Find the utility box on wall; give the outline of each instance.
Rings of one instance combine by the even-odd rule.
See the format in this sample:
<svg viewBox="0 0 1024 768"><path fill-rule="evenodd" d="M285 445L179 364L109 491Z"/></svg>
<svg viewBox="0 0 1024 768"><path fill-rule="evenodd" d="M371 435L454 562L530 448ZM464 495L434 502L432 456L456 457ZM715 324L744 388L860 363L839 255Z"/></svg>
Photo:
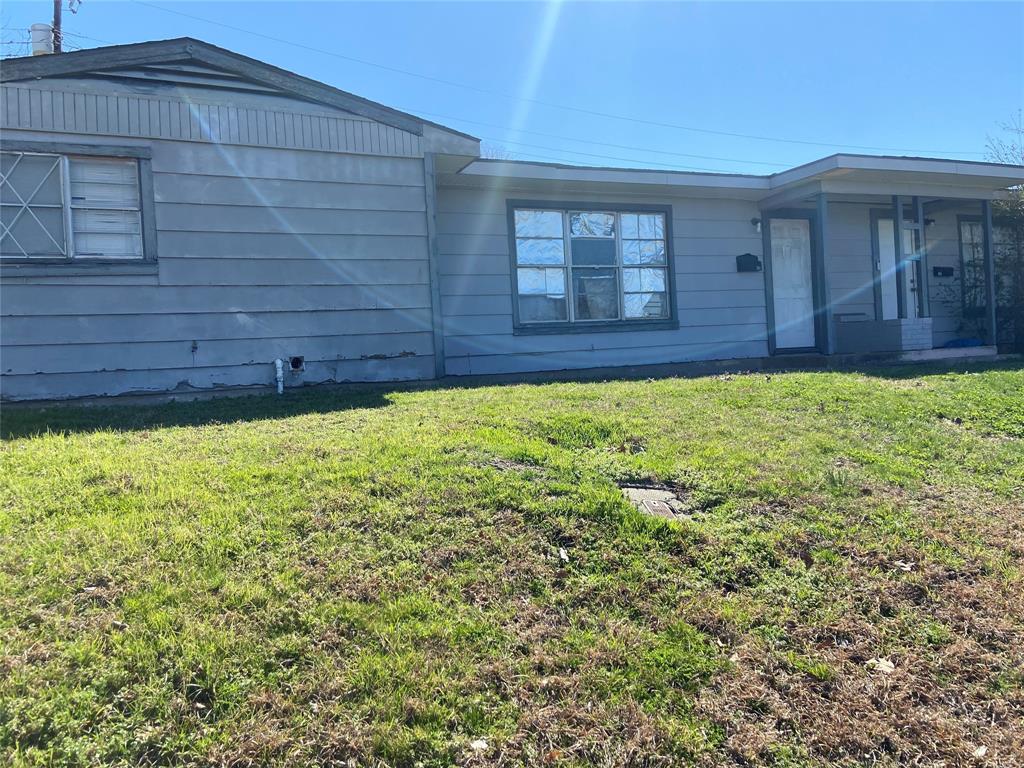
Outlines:
<svg viewBox="0 0 1024 768"><path fill-rule="evenodd" d="M744 253L736 257L737 272L758 272L762 270L762 265L759 257L751 253Z"/></svg>

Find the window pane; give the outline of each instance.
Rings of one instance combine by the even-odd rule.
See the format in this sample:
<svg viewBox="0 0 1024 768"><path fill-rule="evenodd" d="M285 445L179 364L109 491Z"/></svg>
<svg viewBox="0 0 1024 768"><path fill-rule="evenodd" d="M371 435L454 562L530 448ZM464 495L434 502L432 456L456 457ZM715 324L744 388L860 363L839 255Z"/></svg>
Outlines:
<svg viewBox="0 0 1024 768"><path fill-rule="evenodd" d="M656 268L654 269L645 269L639 270L641 273L641 290L644 292L664 292L666 288L665 270Z"/></svg>
<svg viewBox="0 0 1024 768"><path fill-rule="evenodd" d="M36 257L62 257L66 256L65 243L61 159L55 155L36 155L17 152L2 152L0 156L0 169L4 179L0 186L0 219L4 223L0 235L0 255L13 258Z"/></svg>
<svg viewBox="0 0 1024 768"><path fill-rule="evenodd" d="M64 225L63 208L37 208L31 206L27 209L19 205L7 205L6 200L4 205L0 206L0 220L3 224L3 233L0 237L0 253L5 257L19 258L30 257L63 257Z"/></svg>
<svg viewBox="0 0 1024 768"><path fill-rule="evenodd" d="M574 265L595 265L600 266L616 264L615 239L573 239L571 244L572 252L572 260Z"/></svg>
<svg viewBox="0 0 1024 768"><path fill-rule="evenodd" d="M984 235L982 223L965 221L960 223L961 250L963 259L961 277L964 310L974 312L983 309L986 305L984 263Z"/></svg>
<svg viewBox="0 0 1024 768"><path fill-rule="evenodd" d="M514 214L515 222L515 233L517 237L542 237L561 238L563 234L563 217L561 211L516 210Z"/></svg>
<svg viewBox="0 0 1024 768"><path fill-rule="evenodd" d="M643 239L664 239L664 220L662 214L641 214L639 217L639 237Z"/></svg>
<svg viewBox="0 0 1024 768"><path fill-rule="evenodd" d="M567 320L567 301L564 296L560 297L540 296L519 296L519 314L521 322L554 322Z"/></svg>
<svg viewBox="0 0 1024 768"><path fill-rule="evenodd" d="M594 320L617 319L619 315L618 307L619 295L615 269L596 269L584 268L573 270L573 283L575 314L577 320Z"/></svg>
<svg viewBox="0 0 1024 768"><path fill-rule="evenodd" d="M661 241L641 241L640 246L640 260L642 264L665 264L665 243Z"/></svg>
<svg viewBox="0 0 1024 768"><path fill-rule="evenodd" d="M624 239L637 239L640 237L639 233L638 214L624 213L620 215L620 236Z"/></svg>
<svg viewBox="0 0 1024 768"><path fill-rule="evenodd" d="M573 237L592 237L613 238L615 233L615 215L608 213L584 212L578 212L570 214L570 232Z"/></svg>
<svg viewBox="0 0 1024 768"><path fill-rule="evenodd" d="M623 242L623 264L628 265L653 264L661 265L666 263L665 245L663 241L645 240L628 240Z"/></svg>
<svg viewBox="0 0 1024 768"><path fill-rule="evenodd" d="M517 263L522 264L532 264L543 265L564 263L564 241L560 239L516 239Z"/></svg>
<svg viewBox="0 0 1024 768"><path fill-rule="evenodd" d="M565 278L563 269L539 268L519 268L518 273L518 292L522 295L544 294L555 296L565 296Z"/></svg>
<svg viewBox="0 0 1024 768"><path fill-rule="evenodd" d="M654 292L664 292L666 288L666 281L665 270L657 268L646 268L642 269L623 269L623 290L627 293Z"/></svg>
<svg viewBox="0 0 1024 768"><path fill-rule="evenodd" d="M0 187L0 202L6 205L27 203L32 206L63 206L61 186L60 157L53 155L36 155L11 152L0 153L0 169L5 181Z"/></svg>
<svg viewBox="0 0 1024 768"><path fill-rule="evenodd" d="M668 317L668 308L667 295L663 293L638 293L624 295L625 316L629 319L641 319L645 318L654 319Z"/></svg>
<svg viewBox="0 0 1024 768"><path fill-rule="evenodd" d="M627 293L636 292L640 292L641 288L640 269L623 269L623 291Z"/></svg>

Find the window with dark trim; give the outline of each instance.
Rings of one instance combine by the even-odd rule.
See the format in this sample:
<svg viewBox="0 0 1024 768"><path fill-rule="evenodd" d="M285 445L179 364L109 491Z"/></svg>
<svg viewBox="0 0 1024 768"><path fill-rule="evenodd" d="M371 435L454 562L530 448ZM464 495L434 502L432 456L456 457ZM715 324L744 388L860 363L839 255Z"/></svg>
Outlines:
<svg viewBox="0 0 1024 768"><path fill-rule="evenodd" d="M959 234L959 245L961 268L961 294L964 317L974 317L983 315L987 306L986 295L984 257L984 231L981 219L961 217L958 222Z"/></svg>
<svg viewBox="0 0 1024 768"><path fill-rule="evenodd" d="M514 270L513 281L518 325L521 329L570 328L574 330L638 326L672 320L669 224L669 209L595 205L548 207L542 204L510 204Z"/></svg>
<svg viewBox="0 0 1024 768"><path fill-rule="evenodd" d="M139 158L113 157L38 151L16 151L5 149L0 155L0 256L5 260L83 261L87 260L124 261L143 260L147 255L144 239L142 187Z"/></svg>

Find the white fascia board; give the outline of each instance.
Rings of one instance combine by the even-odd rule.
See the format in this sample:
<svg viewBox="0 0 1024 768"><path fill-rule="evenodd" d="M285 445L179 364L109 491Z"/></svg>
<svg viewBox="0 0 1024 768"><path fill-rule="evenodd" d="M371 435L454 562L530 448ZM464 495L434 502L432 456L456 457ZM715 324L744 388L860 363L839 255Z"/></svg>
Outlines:
<svg viewBox="0 0 1024 768"><path fill-rule="evenodd" d="M929 177L936 180L941 174L943 183L962 184L973 187L993 185L994 189L1024 183L1024 166L934 158L892 157L838 154L771 176L771 189L778 190L793 184L839 176L856 181L857 171L893 174L893 180L905 183L929 183Z"/></svg>
<svg viewBox="0 0 1024 768"><path fill-rule="evenodd" d="M724 174L617 168L601 168L517 161L476 160L457 174L463 180L496 181L561 185L594 183L612 186L625 185L660 192L668 190L714 191L716 197L730 191L743 198L781 199L797 188L804 190L814 183L822 192L883 195L919 193L982 199L997 199L1005 188L1024 183L1024 166L1017 166L933 158L891 157L837 154L773 175Z"/></svg>

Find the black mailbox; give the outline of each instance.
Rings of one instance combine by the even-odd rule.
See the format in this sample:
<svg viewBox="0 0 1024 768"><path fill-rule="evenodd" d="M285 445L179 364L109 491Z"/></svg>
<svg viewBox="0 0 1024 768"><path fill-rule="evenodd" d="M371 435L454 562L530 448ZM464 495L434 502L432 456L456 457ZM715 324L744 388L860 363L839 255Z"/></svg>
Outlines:
<svg viewBox="0 0 1024 768"><path fill-rule="evenodd" d="M744 253L736 257L737 272L758 272L762 270L762 265L758 256L751 253Z"/></svg>
<svg viewBox="0 0 1024 768"><path fill-rule="evenodd" d="M933 276L939 278L949 278L954 276L954 267L938 266L933 266Z"/></svg>

